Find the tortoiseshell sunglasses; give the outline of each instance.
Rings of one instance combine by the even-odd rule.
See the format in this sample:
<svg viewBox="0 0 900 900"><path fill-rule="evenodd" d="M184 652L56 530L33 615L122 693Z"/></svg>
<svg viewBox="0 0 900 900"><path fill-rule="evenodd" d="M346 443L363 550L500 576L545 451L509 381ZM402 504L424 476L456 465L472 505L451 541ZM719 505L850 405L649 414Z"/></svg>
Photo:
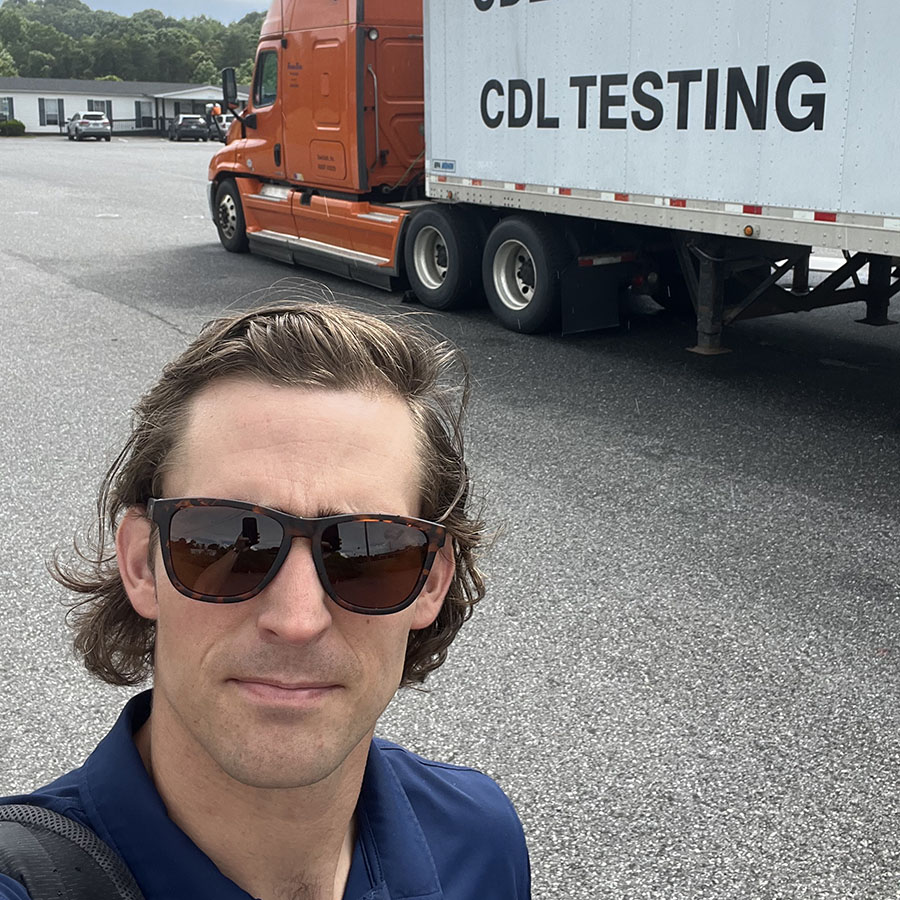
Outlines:
<svg viewBox="0 0 900 900"><path fill-rule="evenodd" d="M186 597L206 602L230 603L248 600L260 592L273 580L287 556L295 537L309 539L316 571L325 591L339 606L354 612L371 615L396 613L409 606L423 589L435 557L447 537L444 525L405 516L351 514L312 518L293 516L273 509L234 500L199 498L149 499L146 514L158 526L164 567L173 586Z"/></svg>

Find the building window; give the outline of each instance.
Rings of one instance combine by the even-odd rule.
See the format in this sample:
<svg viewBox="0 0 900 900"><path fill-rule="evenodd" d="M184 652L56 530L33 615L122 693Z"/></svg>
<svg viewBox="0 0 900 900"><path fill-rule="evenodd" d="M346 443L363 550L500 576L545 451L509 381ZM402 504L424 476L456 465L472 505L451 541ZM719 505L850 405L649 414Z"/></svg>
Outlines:
<svg viewBox="0 0 900 900"><path fill-rule="evenodd" d="M154 124L153 111L153 105L151 101L135 101L135 128L153 128Z"/></svg>
<svg viewBox="0 0 900 900"><path fill-rule="evenodd" d="M277 96L277 69L278 63L276 51L265 51L259 55L257 60L254 84L254 106L261 107L273 104Z"/></svg>
<svg viewBox="0 0 900 900"><path fill-rule="evenodd" d="M64 102L62 98L38 98L39 110L39 125L49 125L61 126L65 121Z"/></svg>
<svg viewBox="0 0 900 900"><path fill-rule="evenodd" d="M14 106L12 97L0 97L0 121L6 121L14 118Z"/></svg>
<svg viewBox="0 0 900 900"><path fill-rule="evenodd" d="M88 99L88 111L103 112L108 118L112 119L112 104L111 100L92 100Z"/></svg>

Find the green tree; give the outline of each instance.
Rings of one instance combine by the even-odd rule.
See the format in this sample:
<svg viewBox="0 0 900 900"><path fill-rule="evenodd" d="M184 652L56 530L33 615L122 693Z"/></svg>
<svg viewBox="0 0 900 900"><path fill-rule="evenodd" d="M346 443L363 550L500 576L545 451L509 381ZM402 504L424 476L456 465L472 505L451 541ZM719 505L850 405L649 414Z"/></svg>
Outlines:
<svg viewBox="0 0 900 900"><path fill-rule="evenodd" d="M155 31L140 32L131 28L125 34L124 39L127 55L127 62L117 71L125 80L156 81L162 80L158 73L158 45Z"/></svg>
<svg viewBox="0 0 900 900"><path fill-rule="evenodd" d="M192 72L189 80L198 84L216 84L220 79L220 74L214 63L205 50L199 50L193 54L190 61L192 66Z"/></svg>
<svg viewBox="0 0 900 900"><path fill-rule="evenodd" d="M182 28L163 28L157 35L158 57L158 79L162 81L179 82L189 82L192 72L190 59L200 48L198 40Z"/></svg>
<svg viewBox="0 0 900 900"><path fill-rule="evenodd" d="M254 65L254 59L250 59L236 67L236 83L245 85L250 83L252 80Z"/></svg>
<svg viewBox="0 0 900 900"><path fill-rule="evenodd" d="M29 42L26 32L26 19L8 0L0 8L0 38L4 43L7 50L13 58L17 68L20 72L26 59L29 48Z"/></svg>
<svg viewBox="0 0 900 900"><path fill-rule="evenodd" d="M18 73L15 62L11 54L1 42L0 45L0 77L16 77Z"/></svg>
<svg viewBox="0 0 900 900"><path fill-rule="evenodd" d="M81 0L0 0L0 39L12 60L12 69L22 75L86 78L109 75L128 80L218 83L220 68L235 66L242 84L249 80L261 23L266 15L262 11L248 14L238 22L225 25L206 16L176 20L155 9L146 9L127 17L103 10L93 10ZM4 58L3 64L9 71L9 61Z"/></svg>
<svg viewBox="0 0 900 900"><path fill-rule="evenodd" d="M52 77L56 60L51 54L37 50L29 50L23 72L22 74L27 77Z"/></svg>

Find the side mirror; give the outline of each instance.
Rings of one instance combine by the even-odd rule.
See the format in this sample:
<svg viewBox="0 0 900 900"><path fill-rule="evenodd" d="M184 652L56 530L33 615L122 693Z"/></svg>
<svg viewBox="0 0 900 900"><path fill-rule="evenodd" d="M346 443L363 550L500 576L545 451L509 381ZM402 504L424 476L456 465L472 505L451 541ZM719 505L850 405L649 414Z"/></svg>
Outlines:
<svg viewBox="0 0 900 900"><path fill-rule="evenodd" d="M234 67L230 67L222 70L223 107L228 110L233 110L237 108L238 93Z"/></svg>

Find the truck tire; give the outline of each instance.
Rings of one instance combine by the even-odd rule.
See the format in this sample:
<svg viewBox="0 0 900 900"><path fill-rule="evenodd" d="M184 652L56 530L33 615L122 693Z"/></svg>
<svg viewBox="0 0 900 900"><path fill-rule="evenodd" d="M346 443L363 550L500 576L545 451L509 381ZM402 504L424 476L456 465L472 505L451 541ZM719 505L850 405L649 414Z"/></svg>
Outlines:
<svg viewBox="0 0 900 900"><path fill-rule="evenodd" d="M420 301L429 308L439 310L450 310L477 304L483 297L480 275L481 253L486 230L478 215L467 209L446 205L435 204L421 209L412 216L406 232L404 248L405 269L412 289Z"/></svg>
<svg viewBox="0 0 900 900"><path fill-rule="evenodd" d="M216 216L216 225L220 241L225 249L231 252L239 253L248 251L248 242L245 223L240 196L236 183L231 179L225 179L220 184L216 192L215 202Z"/></svg>
<svg viewBox="0 0 900 900"><path fill-rule="evenodd" d="M546 222L536 217L510 216L500 221L492 230L485 246L482 269L485 293L491 309L499 321L510 330L528 333L538 333L557 327L560 319L561 301L560 273L573 256L563 236Z"/></svg>

